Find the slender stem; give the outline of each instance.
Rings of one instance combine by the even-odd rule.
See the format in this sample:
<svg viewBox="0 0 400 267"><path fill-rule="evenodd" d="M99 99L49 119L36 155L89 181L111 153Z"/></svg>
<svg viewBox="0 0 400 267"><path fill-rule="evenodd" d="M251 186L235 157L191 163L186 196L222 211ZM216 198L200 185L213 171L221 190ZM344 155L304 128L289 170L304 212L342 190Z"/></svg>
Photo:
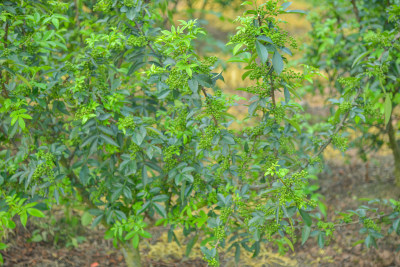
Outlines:
<svg viewBox="0 0 400 267"><path fill-rule="evenodd" d="M354 13L359 24L361 21L361 19L359 14L359 10L356 4L356 0L351 0L351 1L353 8ZM361 25L360 26L361 28Z"/></svg>
<svg viewBox="0 0 400 267"><path fill-rule="evenodd" d="M75 21L78 28L80 28L79 12L79 0L74 0L75 8Z"/></svg>
<svg viewBox="0 0 400 267"><path fill-rule="evenodd" d="M396 131L394 127L393 126L392 118L390 118L390 119L387 126L387 131L389 138L389 144L393 154L395 165L395 181L398 186L400 186L400 148L397 142L396 137Z"/></svg>
<svg viewBox="0 0 400 267"><path fill-rule="evenodd" d="M2 84L2 91L3 95L7 98L9 97L9 95L6 88L5 84L7 83L8 85L8 77L6 73L4 75L4 82L3 79L3 75L1 71L0 74L0 81ZM5 33L3 39L4 44L4 48L7 48L7 44L9 27L8 21L6 21L5 28Z"/></svg>

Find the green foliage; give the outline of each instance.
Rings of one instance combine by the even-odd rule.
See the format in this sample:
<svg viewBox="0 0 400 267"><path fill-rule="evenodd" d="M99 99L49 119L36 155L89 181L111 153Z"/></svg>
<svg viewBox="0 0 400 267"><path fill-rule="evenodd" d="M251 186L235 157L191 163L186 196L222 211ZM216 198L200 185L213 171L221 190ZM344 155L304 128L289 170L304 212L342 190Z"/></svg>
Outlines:
<svg viewBox="0 0 400 267"><path fill-rule="evenodd" d="M398 128L393 122L394 112L400 101L398 76L400 71L398 59L400 48L398 44L399 34L399 17L398 6L400 2L396 0L384 1L369 1L359 0L355 1L327 0L320 15L315 14L310 17L313 27L311 32L312 42L307 49L306 59L308 63L320 68L327 73L329 86L341 95L340 104L337 113L338 117L350 110L350 117L354 117L355 126L362 132L362 136L353 142L365 159L369 150L381 147L383 143L381 135L389 133L389 144L397 163L400 158L400 149L394 139ZM364 86L356 106L352 108L349 102L349 97L358 93L356 89ZM400 166L396 166L397 181L400 181ZM373 134L370 130L371 124L377 129Z"/></svg>
<svg viewBox="0 0 400 267"><path fill-rule="evenodd" d="M234 45L234 57L229 61L245 63L243 79L251 79L255 85L240 89L253 94L248 102L248 117L255 123L245 129L232 129L231 124L235 121L227 111L240 99L221 92L222 74L214 71L218 58L201 56L194 47L198 37L206 34L196 20L179 21L179 26L164 27L162 15L169 1L153 1L102 0L98 1L79 1L79 6L69 5L56 1L3 2L0 6L2 25L0 32L4 41L1 46L0 148L0 191L7 201L0 202L2 229L14 227L13 218L17 213L25 226L28 215L43 217L43 213L34 207L38 201L45 204L49 210L56 203L66 204L72 198L86 207L82 224L103 225L108 229L105 235L117 248L129 241L135 249L143 239L152 237L148 230L153 225L163 225L169 228L169 239L175 237L174 230L181 227L186 235L196 232L196 238L188 244L188 252L199 237L205 258L211 266L219 266L219 249L235 247L239 258L241 247L258 255L263 242L273 242L281 252L289 251L297 240L296 229L302 228L302 244L315 235L321 248L333 233L333 223L321 222L316 199L309 199L307 194L309 171L318 166L322 152L332 141L339 149L345 149L346 143L340 132L349 121L361 116L358 108L360 97L349 93L343 99L332 103L340 105L338 111L323 128L317 141L313 140L314 134L304 130L304 115L297 91L318 72L306 65L304 74L294 71L286 66L297 43L283 28L279 15L299 12L288 9L289 2L269 1L260 5L247 1L242 4L249 8L235 21L240 24L227 45ZM367 217L366 208L355 212L368 235L367 246L379 238L378 229ZM399 212L390 215L397 234ZM278 91L283 91L283 97L278 97Z"/></svg>

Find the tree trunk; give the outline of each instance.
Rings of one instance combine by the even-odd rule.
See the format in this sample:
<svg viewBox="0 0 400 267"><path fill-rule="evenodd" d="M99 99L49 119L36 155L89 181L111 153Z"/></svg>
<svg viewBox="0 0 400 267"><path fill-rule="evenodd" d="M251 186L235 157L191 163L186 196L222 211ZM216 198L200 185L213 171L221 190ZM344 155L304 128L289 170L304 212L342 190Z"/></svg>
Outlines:
<svg viewBox="0 0 400 267"><path fill-rule="evenodd" d="M134 248L129 242L127 243L122 244L122 250L125 260L126 263L128 267L142 267L140 253L139 248Z"/></svg>
<svg viewBox="0 0 400 267"><path fill-rule="evenodd" d="M390 119L387 128L388 131L390 148L392 149L393 157L394 157L395 171L394 169L395 179L396 185L400 187L400 148L396 140L396 135L397 129L394 128L392 123L392 119Z"/></svg>

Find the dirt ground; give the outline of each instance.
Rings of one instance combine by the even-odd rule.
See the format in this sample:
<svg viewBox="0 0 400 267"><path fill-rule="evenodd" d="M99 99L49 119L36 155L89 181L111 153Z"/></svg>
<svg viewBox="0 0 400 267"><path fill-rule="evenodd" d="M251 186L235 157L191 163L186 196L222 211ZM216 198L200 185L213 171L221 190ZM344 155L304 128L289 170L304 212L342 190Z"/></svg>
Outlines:
<svg viewBox="0 0 400 267"><path fill-rule="evenodd" d="M324 250L319 248L316 241L311 239L302 247L299 242L295 246L296 252L281 256L271 247L263 247L260 258L254 259L244 254L238 266L396 266L400 266L400 253L396 252L400 239L392 235L378 241L379 249L368 249L362 244L352 246L358 239L358 229L355 225L343 227L335 232L335 236L330 245ZM395 187L392 173L393 162L390 156L377 156L366 164L353 158L346 165L342 159L328 161L328 168L319 177L320 188L318 192L325 196L328 210L328 218L332 219L335 215L334 210L346 210L355 208L362 204L358 198L400 198L400 189ZM26 229L19 227L14 233L10 233L8 241L9 247L4 254L5 266L25 267L56 267L85 266L90 267L125 266L122 253L113 247L111 242L103 240L103 230L85 230L86 240L76 248L55 247L52 243L40 242L26 242L31 237L35 226L31 226ZM201 254L194 247L192 255L188 258L184 256L185 247L180 247L175 243L168 243L165 233L160 229L154 229L153 234L153 239L142 247L142 259L144 266L164 267L180 266L197 267L206 266L205 262L201 260ZM222 260L222 266L234 266L233 259L228 253Z"/></svg>

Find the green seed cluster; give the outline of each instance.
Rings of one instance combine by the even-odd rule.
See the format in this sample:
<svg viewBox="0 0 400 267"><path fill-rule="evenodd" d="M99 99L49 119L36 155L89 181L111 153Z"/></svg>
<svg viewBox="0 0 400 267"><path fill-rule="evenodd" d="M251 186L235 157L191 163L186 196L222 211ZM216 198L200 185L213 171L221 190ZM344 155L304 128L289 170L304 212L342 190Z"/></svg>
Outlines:
<svg viewBox="0 0 400 267"><path fill-rule="evenodd" d="M186 125L187 123L186 118L188 114L187 106L185 106L177 109L175 113L176 113L177 117L174 119L172 127L177 130L179 131L183 131L186 129Z"/></svg>
<svg viewBox="0 0 400 267"><path fill-rule="evenodd" d="M135 122L133 117L132 116L128 116L128 117L121 118L119 119L117 124L119 129L123 130L124 133L126 133L126 130L132 130L132 131L136 128L137 124Z"/></svg>
<svg viewBox="0 0 400 267"><path fill-rule="evenodd" d="M278 106L276 106L273 110L272 108L271 112L274 116L275 119L278 124L282 121L285 116L285 107L281 105Z"/></svg>
<svg viewBox="0 0 400 267"><path fill-rule="evenodd" d="M380 232L381 228L380 230L380 227L371 219L368 218L363 220L364 227L368 229L372 229L378 232Z"/></svg>
<svg viewBox="0 0 400 267"><path fill-rule="evenodd" d="M222 208L221 212L220 217L223 222L226 222L230 215L233 211L233 208L231 207L226 207Z"/></svg>
<svg viewBox="0 0 400 267"><path fill-rule="evenodd" d="M281 76L288 80L294 80L294 82L300 82L304 80L304 75L300 73L298 73L290 69L286 69L288 68L284 69L282 74Z"/></svg>
<svg viewBox="0 0 400 267"><path fill-rule="evenodd" d="M298 206L302 206L305 204L304 201L305 198L302 192L301 191L297 192L294 191L290 188L286 186L281 187L278 194L280 204L281 203L285 203L288 201L293 200L296 204Z"/></svg>
<svg viewBox="0 0 400 267"><path fill-rule="evenodd" d="M10 55L11 51L9 48L5 48L2 52L2 56L4 57L8 57Z"/></svg>
<svg viewBox="0 0 400 267"><path fill-rule="evenodd" d="M245 90L246 92L258 95L262 98L265 98L269 96L270 94L270 89L266 83L260 83L262 84L258 84L255 86L251 86L244 88L244 92Z"/></svg>
<svg viewBox="0 0 400 267"><path fill-rule="evenodd" d="M134 47L143 47L147 45L148 44L148 40L146 36L139 36L131 35L127 40L127 45Z"/></svg>
<svg viewBox="0 0 400 267"><path fill-rule="evenodd" d="M348 146L348 142L347 138L339 136L340 135L335 134L334 136L333 134L332 141L333 145L338 149L343 152L346 151L346 150Z"/></svg>
<svg viewBox="0 0 400 267"><path fill-rule="evenodd" d="M28 96L31 92L30 88L24 84L19 84L15 89L13 93L15 95L24 96Z"/></svg>
<svg viewBox="0 0 400 267"><path fill-rule="evenodd" d="M273 239L273 235L279 230L280 226L276 221L272 221L265 225L264 232L265 237L268 241L272 241Z"/></svg>
<svg viewBox="0 0 400 267"><path fill-rule="evenodd" d="M209 125L205 130L200 141L199 146L200 149L206 149L211 147L214 136L219 134L220 130L213 125Z"/></svg>
<svg viewBox="0 0 400 267"><path fill-rule="evenodd" d="M321 158L319 157L314 157L312 158L311 158L309 162L310 162L310 165L315 165L313 164L320 163L321 162Z"/></svg>
<svg viewBox="0 0 400 267"><path fill-rule="evenodd" d="M242 158L244 159L240 162L239 167L239 177L245 178L246 176L248 165L250 158L248 154L247 154Z"/></svg>
<svg viewBox="0 0 400 267"><path fill-rule="evenodd" d="M298 45L296 40L294 37L290 36L288 32L281 29L278 29L276 32L272 33L269 34L269 36L273 42L273 43L279 47L283 47L287 44L289 44L293 49L297 49L298 47Z"/></svg>
<svg viewBox="0 0 400 267"><path fill-rule="evenodd" d="M97 63L103 63L109 58L110 54L108 50L104 49L105 48L98 46L100 47L96 47L91 50L91 55L96 62Z"/></svg>
<svg viewBox="0 0 400 267"><path fill-rule="evenodd" d="M223 225L219 226L214 229L214 235L218 240L222 239L226 237L226 234L225 229Z"/></svg>
<svg viewBox="0 0 400 267"><path fill-rule="evenodd" d="M240 31L230 38L230 42L233 43L244 43L250 50L254 48L255 39L260 33L259 29L253 25L249 24L244 24L245 28L244 31Z"/></svg>
<svg viewBox="0 0 400 267"><path fill-rule="evenodd" d="M65 64L64 69L69 72L76 72L78 69L78 67L74 64L69 61L66 61Z"/></svg>
<svg viewBox="0 0 400 267"><path fill-rule="evenodd" d="M334 223L330 222L326 222L320 221L317 223L317 227L321 230L326 232L325 233L327 237L331 237L332 236L334 231L335 231L335 227Z"/></svg>
<svg viewBox="0 0 400 267"><path fill-rule="evenodd" d="M344 223L349 223L353 222L352 216L354 215L350 214L344 214L342 220Z"/></svg>
<svg viewBox="0 0 400 267"><path fill-rule="evenodd" d="M351 102L345 101L339 104L339 109L341 113L345 113L351 110L352 106Z"/></svg>
<svg viewBox="0 0 400 267"><path fill-rule="evenodd" d="M200 191L198 190L203 191L205 188L205 184L203 180L202 180L200 175L198 174L194 176L194 180L193 185L195 191Z"/></svg>
<svg viewBox="0 0 400 267"><path fill-rule="evenodd" d="M257 80L261 78L266 76L269 72L270 71L270 67L269 67L265 64L260 66L256 63L251 63L248 68L251 69L252 69L252 71L249 76L250 79L253 80Z"/></svg>
<svg viewBox="0 0 400 267"><path fill-rule="evenodd" d="M364 107L364 114L367 116L374 118L378 117L380 114L379 110L375 108L374 109L374 105L370 103L367 103Z"/></svg>
<svg viewBox="0 0 400 267"><path fill-rule="evenodd" d="M106 12L110 11L110 10L112 6L112 0L101 0L99 1L94 5L93 10L96 11L101 11Z"/></svg>
<svg viewBox="0 0 400 267"><path fill-rule="evenodd" d="M360 78L352 77L342 77L337 80L343 87L348 88L355 88L360 86Z"/></svg>
<svg viewBox="0 0 400 267"><path fill-rule="evenodd" d="M290 183L293 184L299 185L303 184L303 180L307 175L308 177L308 172L305 170L304 170L297 172L292 174L292 175L290 179Z"/></svg>
<svg viewBox="0 0 400 267"><path fill-rule="evenodd" d="M280 146L280 150L285 153L285 152L289 154L290 155L294 154L295 151L293 143L291 142L289 137L281 137L279 140Z"/></svg>
<svg viewBox="0 0 400 267"><path fill-rule="evenodd" d="M169 76L165 81L168 86L172 89L179 89L183 91L187 91L189 77L188 74L181 71L176 68L173 68L170 72Z"/></svg>
<svg viewBox="0 0 400 267"><path fill-rule="evenodd" d="M174 155L179 155L179 147L175 145L171 145L173 146L166 147L163 151L163 158L165 163L165 167L164 168L168 171L172 169L178 163L177 159L174 158Z"/></svg>
<svg viewBox="0 0 400 267"><path fill-rule="evenodd" d="M368 31L364 36L364 41L368 43L371 43L372 46L378 46L382 48L392 46L392 36L387 32L378 33L373 31Z"/></svg>
<svg viewBox="0 0 400 267"><path fill-rule="evenodd" d="M85 118L90 117L92 113L93 112L91 108L84 106L77 110L77 112L75 114L75 120L81 120Z"/></svg>
<svg viewBox="0 0 400 267"><path fill-rule="evenodd" d="M316 136L313 136L311 140L313 145L313 146L318 147L322 144L322 139Z"/></svg>
<svg viewBox="0 0 400 267"><path fill-rule="evenodd" d="M237 210L241 216L246 217L247 213L248 213L247 206L242 200L238 200L235 202L237 209Z"/></svg>
<svg viewBox="0 0 400 267"><path fill-rule="evenodd" d="M87 78L83 76L81 77L77 77L75 81L75 83L73 89L74 92L83 92L87 90L88 86L85 80Z"/></svg>
<svg viewBox="0 0 400 267"><path fill-rule="evenodd" d="M218 58L214 56L210 56L212 57L205 57L201 62L200 66L197 68L199 68L199 72L202 73L208 74L210 71L210 67L211 67L217 62Z"/></svg>
<svg viewBox="0 0 400 267"><path fill-rule="evenodd" d="M136 7L137 3L136 4L136 0L124 0L124 5L127 7Z"/></svg>
<svg viewBox="0 0 400 267"><path fill-rule="evenodd" d="M219 120L220 119L222 114L221 114L225 109L225 104L222 98L220 98L217 96L208 96L206 100L206 108L205 113L208 115L213 117L217 120Z"/></svg>
<svg viewBox="0 0 400 267"><path fill-rule="evenodd" d="M130 158L134 160L135 158L136 160L137 154L140 150L141 152L141 150L140 146L133 142L132 142L129 147L130 154Z"/></svg>
<svg viewBox="0 0 400 267"><path fill-rule="evenodd" d="M214 257L210 259L208 259L205 257L203 257L203 261L204 260L208 262L208 266L213 267L219 267L220 265L219 260L218 262L217 258Z"/></svg>
<svg viewBox="0 0 400 267"><path fill-rule="evenodd" d="M266 171L273 166L273 164L277 163L278 159L272 152L268 153L268 155L265 160L265 164L264 162L263 167L262 169L264 170L264 172Z"/></svg>
<svg viewBox="0 0 400 267"><path fill-rule="evenodd" d="M47 178L49 182L53 182L55 179L53 168L54 166L55 156L51 153L44 153L43 151L39 151L37 154L38 159L40 159L44 161L37 166L32 176L33 181L37 181L42 177L47 176Z"/></svg>

